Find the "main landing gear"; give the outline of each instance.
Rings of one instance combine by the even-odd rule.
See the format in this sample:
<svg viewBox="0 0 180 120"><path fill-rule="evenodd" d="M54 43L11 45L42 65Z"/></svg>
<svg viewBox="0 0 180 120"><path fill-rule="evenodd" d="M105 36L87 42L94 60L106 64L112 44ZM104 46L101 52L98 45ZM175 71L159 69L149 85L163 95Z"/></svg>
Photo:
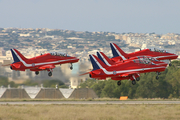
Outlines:
<svg viewBox="0 0 180 120"><path fill-rule="evenodd" d="M132 84L135 85L136 83L136 81L134 80L132 80Z"/></svg>
<svg viewBox="0 0 180 120"><path fill-rule="evenodd" d="M38 75L39 73L39 71L35 71L35 74Z"/></svg>
<svg viewBox="0 0 180 120"><path fill-rule="evenodd" d="M132 81L132 85L135 85L137 80L138 82L140 79L140 77L138 77L133 80Z"/></svg>
<svg viewBox="0 0 180 120"><path fill-rule="evenodd" d="M121 81L118 81L117 84L119 87L121 85Z"/></svg>
<svg viewBox="0 0 180 120"><path fill-rule="evenodd" d="M169 60L169 66L172 66L171 60Z"/></svg>
<svg viewBox="0 0 180 120"><path fill-rule="evenodd" d="M132 84L135 85L137 80L138 82L140 79L140 77L135 78L135 76L131 76L134 78L129 80L132 80ZM121 81L120 79L117 83L118 87L119 86L121 85Z"/></svg>
<svg viewBox="0 0 180 120"><path fill-rule="evenodd" d="M52 70L48 70L48 76L50 76L51 78L52 74ZM38 75L39 73L39 71L35 71L35 74Z"/></svg>
<svg viewBox="0 0 180 120"><path fill-rule="evenodd" d="M140 79L140 77L138 77L137 76L136 81L139 81Z"/></svg>
<svg viewBox="0 0 180 120"><path fill-rule="evenodd" d="M162 74L159 72L157 72L156 80L157 79L158 81L159 77L158 75Z"/></svg>
<svg viewBox="0 0 180 120"><path fill-rule="evenodd" d="M134 74L132 77L133 77L132 84L133 85L134 85L137 83L135 82L140 80L140 77L135 78ZM140 76L139 73L138 76Z"/></svg>
<svg viewBox="0 0 180 120"><path fill-rule="evenodd" d="M46 70L48 71L48 76L51 77L52 75L53 70L51 69Z"/></svg>
<svg viewBox="0 0 180 120"><path fill-rule="evenodd" d="M52 72L50 71L49 70L48 76L51 77L52 76Z"/></svg>
<svg viewBox="0 0 180 120"><path fill-rule="evenodd" d="M73 67L72 62L70 68L72 71Z"/></svg>
<svg viewBox="0 0 180 120"><path fill-rule="evenodd" d="M137 80L138 82L140 79L140 77L134 78L136 77L132 77L135 79L132 80L132 84L135 85ZM119 86L121 85L121 81L120 79L117 83L118 87Z"/></svg>

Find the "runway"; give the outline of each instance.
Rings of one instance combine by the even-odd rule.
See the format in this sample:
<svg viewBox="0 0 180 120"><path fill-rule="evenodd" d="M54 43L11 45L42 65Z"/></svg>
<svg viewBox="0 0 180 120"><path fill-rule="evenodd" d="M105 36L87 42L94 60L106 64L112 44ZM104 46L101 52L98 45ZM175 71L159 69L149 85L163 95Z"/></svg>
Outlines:
<svg viewBox="0 0 180 120"><path fill-rule="evenodd" d="M22 101L18 102L0 102L0 105L7 105L5 104L13 105L17 105L32 104L32 105L39 104L51 105L56 104L87 104L91 105L96 104L94 105L101 104L131 104L129 105L138 104L180 104L180 101L25 101L21 102Z"/></svg>

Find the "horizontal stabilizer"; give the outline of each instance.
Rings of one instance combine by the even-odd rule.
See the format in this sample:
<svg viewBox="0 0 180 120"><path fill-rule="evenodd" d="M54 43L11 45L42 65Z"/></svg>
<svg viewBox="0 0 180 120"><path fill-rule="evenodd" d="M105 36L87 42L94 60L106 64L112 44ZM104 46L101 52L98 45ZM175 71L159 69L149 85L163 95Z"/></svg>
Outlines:
<svg viewBox="0 0 180 120"><path fill-rule="evenodd" d="M19 69L21 66L21 64L11 64L17 69Z"/></svg>
<svg viewBox="0 0 180 120"><path fill-rule="evenodd" d="M99 71L92 71L92 73L98 75L102 73Z"/></svg>

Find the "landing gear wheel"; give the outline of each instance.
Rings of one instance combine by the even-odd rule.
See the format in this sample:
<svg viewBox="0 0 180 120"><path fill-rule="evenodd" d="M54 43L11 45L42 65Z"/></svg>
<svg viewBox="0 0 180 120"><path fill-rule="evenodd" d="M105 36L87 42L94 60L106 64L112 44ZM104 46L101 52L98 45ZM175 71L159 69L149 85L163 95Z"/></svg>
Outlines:
<svg viewBox="0 0 180 120"><path fill-rule="evenodd" d="M169 66L172 66L172 63L169 63Z"/></svg>
<svg viewBox="0 0 180 120"><path fill-rule="evenodd" d="M136 81L139 81L140 79L140 77L138 77L137 76Z"/></svg>
<svg viewBox="0 0 180 120"><path fill-rule="evenodd" d="M159 76L156 76L157 81L159 78Z"/></svg>
<svg viewBox="0 0 180 120"><path fill-rule="evenodd" d="M73 67L73 66L71 66L70 68L72 71Z"/></svg>
<svg viewBox="0 0 180 120"><path fill-rule="evenodd" d="M118 81L117 84L119 87L121 85L121 81Z"/></svg>
<svg viewBox="0 0 180 120"><path fill-rule="evenodd" d="M52 72L50 72L49 71L48 76L52 76Z"/></svg>
<svg viewBox="0 0 180 120"><path fill-rule="evenodd" d="M135 85L136 83L136 81L134 80L132 80L132 84Z"/></svg>
<svg viewBox="0 0 180 120"><path fill-rule="evenodd" d="M35 74L38 75L39 73L39 71L35 71Z"/></svg>

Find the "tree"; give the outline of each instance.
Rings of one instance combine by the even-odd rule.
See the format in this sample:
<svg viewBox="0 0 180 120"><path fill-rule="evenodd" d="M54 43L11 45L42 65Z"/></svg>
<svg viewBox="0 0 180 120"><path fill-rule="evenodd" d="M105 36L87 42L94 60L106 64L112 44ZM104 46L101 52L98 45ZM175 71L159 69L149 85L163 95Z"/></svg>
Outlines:
<svg viewBox="0 0 180 120"><path fill-rule="evenodd" d="M91 88L92 85L95 84L96 81L93 79L89 79L79 85L80 88Z"/></svg>
<svg viewBox="0 0 180 120"><path fill-rule="evenodd" d="M62 81L58 80L45 80L42 82L44 87L53 87L54 88L57 84L59 87L63 86L61 87L65 88L65 85ZM68 88L67 86L66 88Z"/></svg>
<svg viewBox="0 0 180 120"><path fill-rule="evenodd" d="M5 77L0 76L0 86L2 86L7 87L9 83L7 78Z"/></svg>

